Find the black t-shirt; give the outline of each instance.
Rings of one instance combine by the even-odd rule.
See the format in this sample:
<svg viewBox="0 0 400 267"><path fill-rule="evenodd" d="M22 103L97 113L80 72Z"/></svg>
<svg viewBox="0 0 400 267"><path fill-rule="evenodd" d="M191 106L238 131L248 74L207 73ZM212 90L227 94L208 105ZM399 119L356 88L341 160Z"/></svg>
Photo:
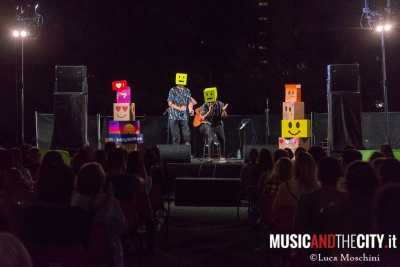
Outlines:
<svg viewBox="0 0 400 267"><path fill-rule="evenodd" d="M213 103L204 103L202 107L202 114L206 114L208 111L210 106L214 104L215 103L215 104L210 113L205 120L206 122L212 124L210 125L214 126L218 125L222 123L222 112L223 112L222 108L223 104L221 101L217 100L217 101Z"/></svg>

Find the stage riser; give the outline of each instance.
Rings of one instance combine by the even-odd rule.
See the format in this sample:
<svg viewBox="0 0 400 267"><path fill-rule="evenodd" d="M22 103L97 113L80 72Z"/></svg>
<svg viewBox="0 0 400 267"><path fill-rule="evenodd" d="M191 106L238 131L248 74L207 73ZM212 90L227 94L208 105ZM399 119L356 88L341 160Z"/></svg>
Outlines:
<svg viewBox="0 0 400 267"><path fill-rule="evenodd" d="M229 164L231 163L215 164L206 163L200 164L193 164L195 163L188 164L168 163L167 166L168 180L173 181L177 177L212 178L240 178L240 172L242 164L235 163Z"/></svg>
<svg viewBox="0 0 400 267"><path fill-rule="evenodd" d="M226 178L222 179L212 178L187 178L179 177L175 179L175 206L187 206L210 207L236 207L240 198L238 198L240 187L240 178Z"/></svg>

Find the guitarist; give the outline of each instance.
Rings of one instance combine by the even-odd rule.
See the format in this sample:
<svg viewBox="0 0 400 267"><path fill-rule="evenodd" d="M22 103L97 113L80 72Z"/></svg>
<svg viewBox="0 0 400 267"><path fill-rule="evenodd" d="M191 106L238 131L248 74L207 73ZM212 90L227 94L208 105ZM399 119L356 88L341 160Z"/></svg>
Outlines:
<svg viewBox="0 0 400 267"><path fill-rule="evenodd" d="M224 126L222 120L222 118L228 117L227 116L226 108L228 107L228 104L223 104L221 101L217 100L214 102L207 102L202 105L202 113L201 118L204 122L208 138L207 140L208 152L209 157L207 161L209 162L213 162L213 146L212 144L215 134L220 144L220 155L221 153L220 163L226 163L227 161L225 157L225 141Z"/></svg>

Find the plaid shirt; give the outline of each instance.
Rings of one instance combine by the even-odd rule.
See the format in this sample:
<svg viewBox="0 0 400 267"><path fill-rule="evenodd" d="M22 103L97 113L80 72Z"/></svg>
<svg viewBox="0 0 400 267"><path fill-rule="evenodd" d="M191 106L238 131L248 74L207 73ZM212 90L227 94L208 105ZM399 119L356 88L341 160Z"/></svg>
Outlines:
<svg viewBox="0 0 400 267"><path fill-rule="evenodd" d="M272 178L267 180L266 181L264 185L264 193L266 196L275 194L276 193L277 193L282 183L283 182L276 178Z"/></svg>
<svg viewBox="0 0 400 267"><path fill-rule="evenodd" d="M183 90L182 89L183 92L181 93L177 86L170 89L168 97L167 102L171 102L175 105L181 107L179 106L183 106L187 107L188 104L191 100L191 93L189 89L185 87L182 86ZM171 107L169 109L169 120L186 120L187 118L186 112L182 111L179 111Z"/></svg>

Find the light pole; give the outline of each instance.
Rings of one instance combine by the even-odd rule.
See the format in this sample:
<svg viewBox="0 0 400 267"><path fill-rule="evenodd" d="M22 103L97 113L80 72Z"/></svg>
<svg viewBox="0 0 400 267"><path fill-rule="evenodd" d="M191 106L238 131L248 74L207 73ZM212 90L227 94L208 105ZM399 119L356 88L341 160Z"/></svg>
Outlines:
<svg viewBox="0 0 400 267"><path fill-rule="evenodd" d="M389 31L391 27L390 27L389 23L384 26L380 25L376 28L378 32L381 32L381 37L382 57L382 76L383 90L384 104L384 108L386 123L385 131L386 137L386 141L390 144L389 132L389 128L388 107L387 90L386 69L385 48L385 32Z"/></svg>
<svg viewBox="0 0 400 267"><path fill-rule="evenodd" d="M24 141L24 49L23 51L24 45L24 41L23 43L24 37L28 36L27 35L27 32L24 30L20 30L22 31L14 31L13 33L14 37L21 37L21 141L23 145Z"/></svg>

